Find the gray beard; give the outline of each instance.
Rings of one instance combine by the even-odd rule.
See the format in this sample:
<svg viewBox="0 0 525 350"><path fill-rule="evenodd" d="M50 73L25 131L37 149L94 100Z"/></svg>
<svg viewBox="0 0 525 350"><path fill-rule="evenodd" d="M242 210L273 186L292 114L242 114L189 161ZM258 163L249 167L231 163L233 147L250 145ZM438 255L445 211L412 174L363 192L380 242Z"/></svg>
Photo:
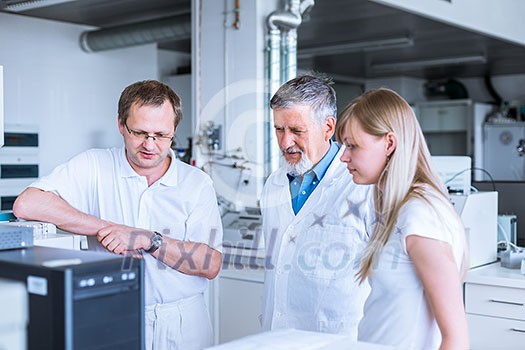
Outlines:
<svg viewBox="0 0 525 350"><path fill-rule="evenodd" d="M297 176L305 174L308 171L313 167L313 163L305 154L301 152L301 158L299 162L295 164L289 163L281 152L280 165L285 167L287 173L293 176Z"/></svg>

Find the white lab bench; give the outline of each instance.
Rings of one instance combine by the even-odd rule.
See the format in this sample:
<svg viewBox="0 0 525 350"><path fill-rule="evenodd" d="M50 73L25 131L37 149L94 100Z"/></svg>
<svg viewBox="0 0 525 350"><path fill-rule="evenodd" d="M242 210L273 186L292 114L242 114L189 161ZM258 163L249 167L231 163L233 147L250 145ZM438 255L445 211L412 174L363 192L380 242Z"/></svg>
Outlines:
<svg viewBox="0 0 525 350"><path fill-rule="evenodd" d="M219 350L320 350L393 350L392 347L361 342L357 342L346 336L333 334L306 331L291 329L285 329L268 332L265 332L243 338L214 347L208 349Z"/></svg>
<svg viewBox="0 0 525 350"><path fill-rule="evenodd" d="M499 262L470 270L466 278L464 296L469 330L471 349L523 349L525 342L525 275L520 274L520 270L503 268Z"/></svg>

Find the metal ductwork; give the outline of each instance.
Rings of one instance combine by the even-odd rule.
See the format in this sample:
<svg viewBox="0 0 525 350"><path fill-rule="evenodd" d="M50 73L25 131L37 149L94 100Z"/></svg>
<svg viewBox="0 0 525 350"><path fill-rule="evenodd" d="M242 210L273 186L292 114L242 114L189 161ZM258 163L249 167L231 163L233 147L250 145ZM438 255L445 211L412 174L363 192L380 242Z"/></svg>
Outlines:
<svg viewBox="0 0 525 350"><path fill-rule="evenodd" d="M313 0L287 0L285 10L278 10L271 13L267 18L268 34L268 68L268 85L270 98L278 89L280 85L296 76L297 68L297 28L302 24L302 16L310 11L316 1ZM265 163L267 164L267 169L265 170L268 175L279 167L279 149L275 140L270 108L268 107L268 111L267 115L268 125L266 132L268 143L266 147Z"/></svg>
<svg viewBox="0 0 525 350"><path fill-rule="evenodd" d="M83 50L87 52L95 52L151 43L183 40L191 38L191 15L176 15L178 16L169 17L158 20L149 21L96 30L83 32L80 37L80 45Z"/></svg>

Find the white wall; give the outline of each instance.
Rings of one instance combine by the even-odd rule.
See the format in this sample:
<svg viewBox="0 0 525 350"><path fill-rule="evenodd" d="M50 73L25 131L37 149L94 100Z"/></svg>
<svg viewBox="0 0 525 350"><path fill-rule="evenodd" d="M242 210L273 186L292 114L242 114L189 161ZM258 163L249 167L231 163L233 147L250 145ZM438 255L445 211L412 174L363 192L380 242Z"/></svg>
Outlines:
<svg viewBox="0 0 525 350"><path fill-rule="evenodd" d="M156 44L108 51L97 53L84 53L79 46L79 35L90 27L0 13L0 63L4 70L4 87L5 123L37 124L40 131L40 174L44 175L50 172L56 165L65 161L74 155L89 148L116 146L121 144L121 137L117 129L116 119L118 99L123 88L133 82L146 79L157 79L158 69Z"/></svg>

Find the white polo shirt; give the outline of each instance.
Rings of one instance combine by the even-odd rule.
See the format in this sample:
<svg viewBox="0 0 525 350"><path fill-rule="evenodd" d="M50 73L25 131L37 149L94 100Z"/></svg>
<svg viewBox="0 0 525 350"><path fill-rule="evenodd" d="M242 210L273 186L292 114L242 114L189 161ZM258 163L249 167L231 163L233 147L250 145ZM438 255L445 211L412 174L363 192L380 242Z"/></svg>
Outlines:
<svg viewBox="0 0 525 350"><path fill-rule="evenodd" d="M203 172L176 159L172 150L170 152L172 161L165 175L149 187L146 177L138 175L132 168L126 158L124 147L108 149L92 149L75 156L69 161L55 168L51 174L40 179L29 186L54 192L78 210L115 223L159 232L166 236L183 241L202 242L220 251L222 242L222 227L215 193L210 177ZM145 267L145 304L168 303L204 292L207 287L207 278L192 276L181 273L163 264L149 254L144 253ZM98 250L107 251L96 240L95 236L88 237L90 250Z"/></svg>

